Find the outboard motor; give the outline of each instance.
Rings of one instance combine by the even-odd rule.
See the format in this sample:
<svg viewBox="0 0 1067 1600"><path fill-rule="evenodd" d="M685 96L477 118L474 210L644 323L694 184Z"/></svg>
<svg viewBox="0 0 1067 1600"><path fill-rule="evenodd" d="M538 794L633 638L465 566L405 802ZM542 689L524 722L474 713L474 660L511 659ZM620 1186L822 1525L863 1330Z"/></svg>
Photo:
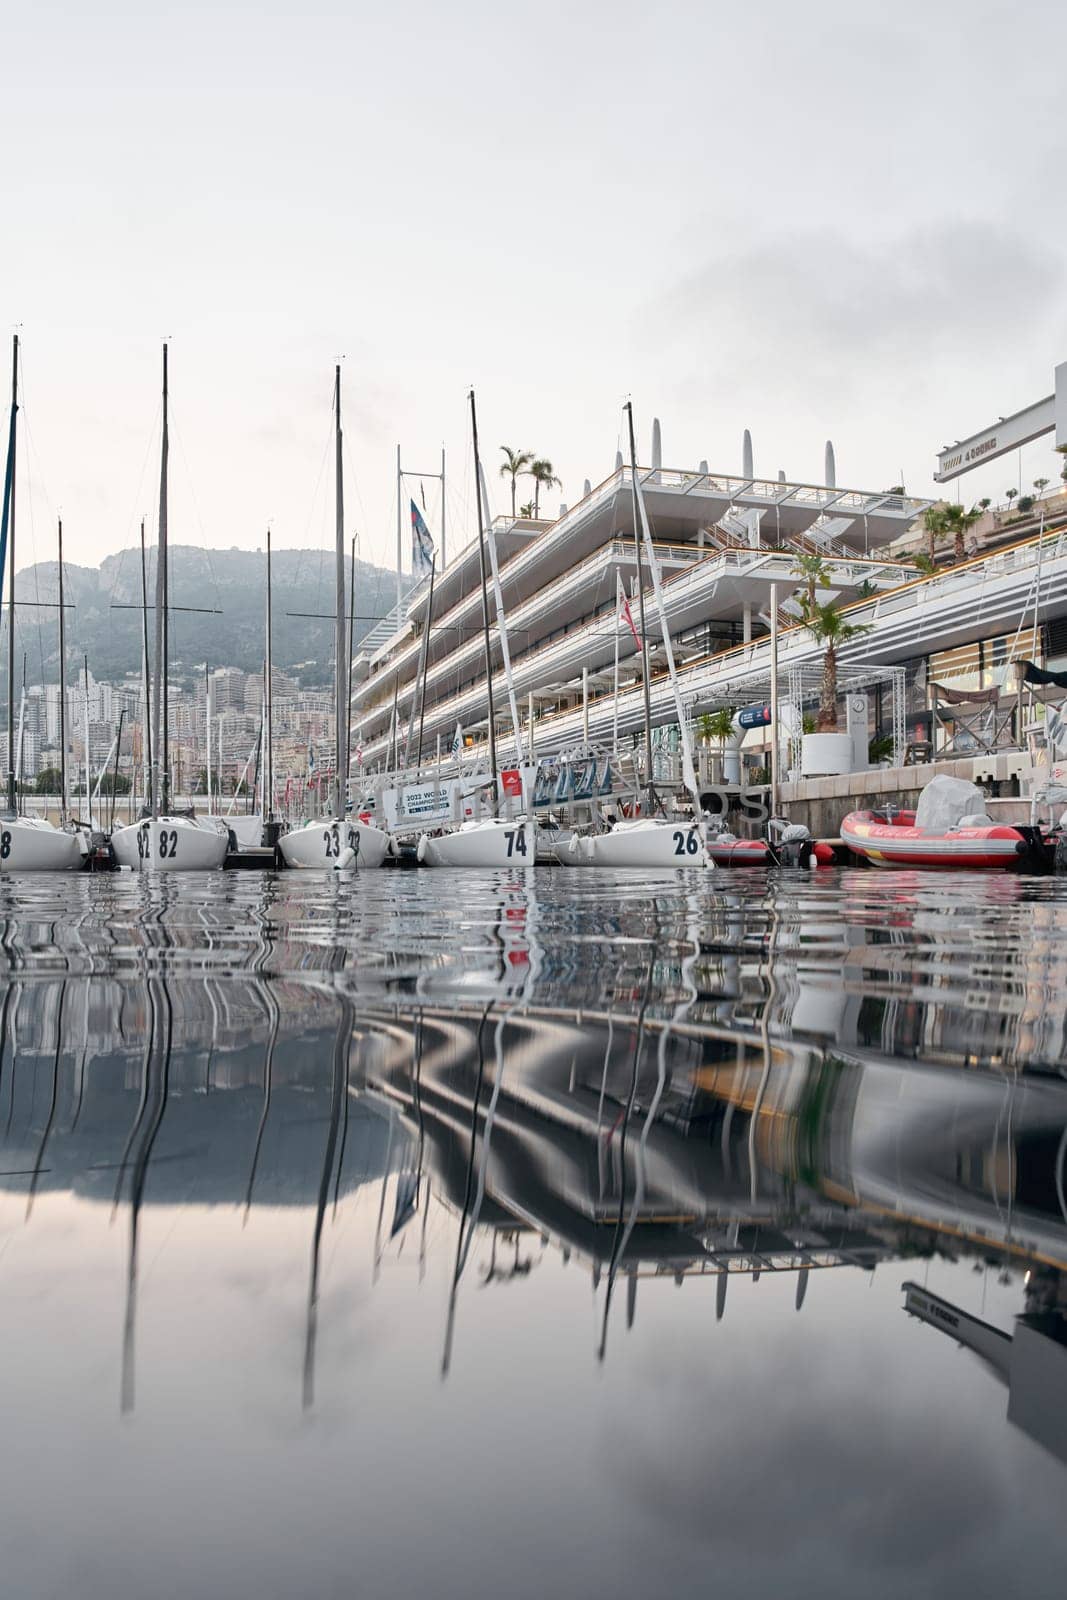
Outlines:
<svg viewBox="0 0 1067 1600"><path fill-rule="evenodd" d="M804 824L792 824L781 818L771 818L768 824L769 841L780 865L787 867L801 867L809 865L814 858L812 835Z"/></svg>

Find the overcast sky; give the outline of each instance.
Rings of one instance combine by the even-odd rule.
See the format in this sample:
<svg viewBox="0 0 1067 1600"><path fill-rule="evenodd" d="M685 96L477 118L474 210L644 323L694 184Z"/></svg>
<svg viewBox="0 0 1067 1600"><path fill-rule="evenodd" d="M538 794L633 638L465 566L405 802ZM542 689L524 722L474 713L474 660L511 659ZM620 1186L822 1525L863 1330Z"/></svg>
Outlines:
<svg viewBox="0 0 1067 1600"><path fill-rule="evenodd" d="M62 509L70 558L90 563L132 542L142 512L154 519L161 339L172 339L173 540L258 547L269 519L279 544L316 546L331 536L326 449L333 361L344 358L349 528L367 559L393 559L395 444L414 468L434 467L447 446L453 540L469 538L470 476L465 391L474 382L495 510L507 505L497 445L533 447L553 460L569 502L612 468L625 395L632 394L645 450L652 414L662 418L665 464L739 470L742 428L753 429L756 471L821 482L823 440L834 438L840 484L930 492L936 448L1046 394L1067 347L1063 208L1065 11L1060 3L844 3L568 3L242 4L2 4L6 85L0 103L5 179L0 308L23 337L28 451L20 500L18 565L52 556L54 512ZM961 493L999 495L1019 472L1014 458L970 475ZM1059 472L1047 441L1023 452L1022 481Z"/></svg>

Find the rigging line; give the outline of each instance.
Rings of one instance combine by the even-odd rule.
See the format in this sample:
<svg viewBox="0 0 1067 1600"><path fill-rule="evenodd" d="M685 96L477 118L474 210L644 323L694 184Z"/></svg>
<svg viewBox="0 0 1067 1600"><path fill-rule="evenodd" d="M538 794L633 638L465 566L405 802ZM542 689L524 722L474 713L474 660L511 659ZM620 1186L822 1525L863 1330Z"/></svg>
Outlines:
<svg viewBox="0 0 1067 1600"><path fill-rule="evenodd" d="M158 436L161 421L162 397L157 400L155 414L147 442L133 502L135 506L141 503L143 485L148 463ZM109 600L114 600L126 556L131 553L131 549L124 547L119 553L119 558L112 584ZM123 537L128 538L132 536L132 530L139 520L139 513L133 511L128 518Z"/></svg>
<svg viewBox="0 0 1067 1600"><path fill-rule="evenodd" d="M43 494L50 513L51 503L44 484L43 464L33 442L26 412L27 408L23 349L20 341L18 359L22 385L22 398L20 409L22 416L22 430L26 445L27 467L34 461L37 466L37 477L27 471L27 488L29 492L25 494L25 502L29 507L30 541L35 599L40 608L40 585L34 511L35 489ZM36 617L38 649L42 684L44 679L43 625L39 610Z"/></svg>
<svg viewBox="0 0 1067 1600"><path fill-rule="evenodd" d="M173 400L169 398L169 421L171 430L176 438L190 496L203 542L202 548L206 556L210 576L217 601L221 598L217 576L212 558L212 552L198 502L193 478L184 447L183 438L176 417Z"/></svg>
<svg viewBox="0 0 1067 1600"><path fill-rule="evenodd" d="M332 412L332 388L328 409L329 425L325 431L323 450L314 486L302 535L302 544L297 547L298 557L293 583L294 588L299 585L301 578L319 498L319 494L326 465L334 439L334 426Z"/></svg>

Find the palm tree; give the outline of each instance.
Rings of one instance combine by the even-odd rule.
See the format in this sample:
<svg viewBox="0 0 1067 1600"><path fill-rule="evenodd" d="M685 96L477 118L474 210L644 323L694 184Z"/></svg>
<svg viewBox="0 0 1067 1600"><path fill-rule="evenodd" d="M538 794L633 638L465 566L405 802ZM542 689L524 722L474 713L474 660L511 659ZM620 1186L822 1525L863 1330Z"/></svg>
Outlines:
<svg viewBox="0 0 1067 1600"><path fill-rule="evenodd" d="M936 542L946 531L945 517L947 508L941 504L929 507L923 514L923 525L927 540L927 558L931 571L936 563Z"/></svg>
<svg viewBox="0 0 1067 1600"><path fill-rule="evenodd" d="M980 518L983 512L977 507L972 507L970 511L965 512L961 504L954 504L944 507L941 529L946 535L951 534L954 542L953 556L956 561L966 560L965 534Z"/></svg>
<svg viewBox="0 0 1067 1600"><path fill-rule="evenodd" d="M535 486L534 509L534 518L538 520L539 512L539 498L542 488L547 490L554 486L562 487L561 482L555 474L552 463L544 458L536 458L531 460L528 470L529 474L534 480Z"/></svg>
<svg viewBox="0 0 1067 1600"><path fill-rule="evenodd" d="M515 450L503 445L499 447L505 455L505 461L500 467L500 476L511 476L511 511L513 519L516 514L516 482L518 474L526 472L534 461L534 453L529 451Z"/></svg>
<svg viewBox="0 0 1067 1600"><path fill-rule="evenodd" d="M815 606L814 611L805 617L804 625L816 641L824 647L823 665L817 725L818 732L835 732L838 726L837 705L837 683L838 649L852 640L871 631L869 625L849 623L838 608L831 602Z"/></svg>
<svg viewBox="0 0 1067 1600"><path fill-rule="evenodd" d="M1005 496L1008 502L1009 508L1019 492L1017 488L1008 488L1005 492Z"/></svg>
<svg viewBox="0 0 1067 1600"><path fill-rule="evenodd" d="M532 501L520 505L519 514L522 518L532 519L534 515L534 505Z"/></svg>
<svg viewBox="0 0 1067 1600"><path fill-rule="evenodd" d="M816 587L826 588L830 586L829 570L823 558L815 553L797 556L791 575L802 580L804 585L804 592L801 597L804 617L814 614L817 607Z"/></svg>

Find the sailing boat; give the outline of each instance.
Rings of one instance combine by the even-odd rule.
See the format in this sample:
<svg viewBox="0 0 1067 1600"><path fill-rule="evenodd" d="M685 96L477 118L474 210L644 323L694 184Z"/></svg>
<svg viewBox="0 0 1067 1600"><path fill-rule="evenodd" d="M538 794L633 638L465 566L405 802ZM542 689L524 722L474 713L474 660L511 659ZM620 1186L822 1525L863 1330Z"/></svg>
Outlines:
<svg viewBox="0 0 1067 1600"><path fill-rule="evenodd" d="M15 530L19 339L17 333L13 340L12 393L9 438L0 529L0 591L2 587L5 558L9 564L7 771L6 805L0 813L0 873L27 871L60 871L82 867L84 852L83 836L55 826L44 818L20 816L16 778L16 747L14 704L15 628Z"/></svg>
<svg viewBox="0 0 1067 1600"><path fill-rule="evenodd" d="M335 444L336 583L335 592L335 762L332 815L314 819L284 835L278 842L286 867L312 869L379 867L391 849L391 835L373 825L346 816L347 770L349 699L349 658L347 652L345 620L346 599L343 521L343 479L341 413L341 368L336 365L334 398Z"/></svg>
<svg viewBox="0 0 1067 1600"><path fill-rule="evenodd" d="M417 848L418 860L423 866L484 868L535 866L537 846L533 804L523 777L524 818L489 817L462 823L456 830L439 836L421 834ZM490 772L489 789L491 803L495 803L498 772L489 621L486 545L492 534L487 529L488 516L479 455L475 395L471 389L470 400L473 451L478 520L483 634L483 652L488 704L488 731ZM512 679L505 618L494 546L490 545L498 626L520 772L523 768L523 747Z"/></svg>
<svg viewBox="0 0 1067 1600"><path fill-rule="evenodd" d="M648 650L646 644L642 558L650 569L681 739L684 781L693 801L693 821L647 816L616 821L606 832L573 837L569 849L577 864L652 869L712 866L707 851L689 730L678 686L671 640L663 601L659 570L638 477L632 407L627 401L630 451L635 550L642 645L641 653L644 702L646 777L650 809L654 802Z"/></svg>
<svg viewBox="0 0 1067 1600"><path fill-rule="evenodd" d="M229 846L229 832L220 820L173 812L170 805L168 689L169 654L168 617L169 560L168 555L168 475L169 453L168 408L168 347L164 343L160 490L156 585L156 655L152 702L152 764L144 816L136 823L117 828L110 839L116 862L124 868L164 872L219 869L223 866Z"/></svg>

